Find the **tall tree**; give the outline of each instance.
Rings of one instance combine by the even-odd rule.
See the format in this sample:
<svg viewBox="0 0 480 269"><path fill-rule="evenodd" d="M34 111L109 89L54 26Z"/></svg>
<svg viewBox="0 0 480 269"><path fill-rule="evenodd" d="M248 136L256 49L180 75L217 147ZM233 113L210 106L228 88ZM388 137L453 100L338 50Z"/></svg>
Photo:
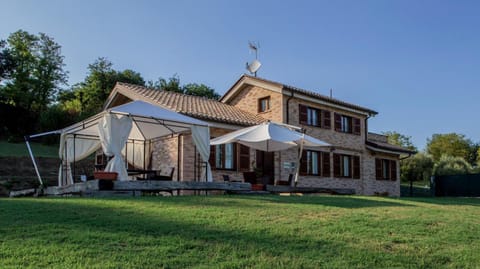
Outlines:
<svg viewBox="0 0 480 269"><path fill-rule="evenodd" d="M2 70L4 66L14 66L11 70L5 73L2 77L8 74L8 77L4 80L4 84L0 86L0 93L3 97L3 102L21 108L38 113L44 111L55 97L61 85L65 85L67 81L67 73L64 69L63 57L61 54L61 46L56 43L53 39L45 34L41 33L37 35L30 34L25 31L20 30L13 33L9 36L3 49L2 54L8 54L8 58L6 61L2 60Z"/></svg>
<svg viewBox="0 0 480 269"><path fill-rule="evenodd" d="M175 73L174 75L167 80L167 79L161 77L156 80L158 81L148 81L147 86L154 89L160 90L169 91L195 96L200 96L212 99L219 100L220 96L214 89L207 86L203 84L192 83L181 85L179 76Z"/></svg>
<svg viewBox="0 0 480 269"><path fill-rule="evenodd" d="M15 67L15 63L10 50L7 46L7 42L4 40L0 40L0 82L5 79L6 79L10 78L13 71Z"/></svg>
<svg viewBox="0 0 480 269"><path fill-rule="evenodd" d="M113 69L113 64L106 58L100 57L93 63L88 66L88 74L84 81L73 86L71 90L62 92L58 99L63 105L64 109L80 111L85 117L100 111L104 103L117 82L124 82L143 86L145 85L145 81L139 73L129 69L118 71Z"/></svg>
<svg viewBox="0 0 480 269"><path fill-rule="evenodd" d="M417 149L414 145L411 140L411 136L407 136L399 133L395 131L389 131L387 132L383 132L383 135L386 135L388 138L388 142L393 145L397 145L400 146L416 151Z"/></svg>
<svg viewBox="0 0 480 269"><path fill-rule="evenodd" d="M214 89L207 86L203 84L191 83L190 83L183 86L184 93L188 95L199 96L206 97L206 98L218 100L221 96L217 93L216 93Z"/></svg>
<svg viewBox="0 0 480 269"><path fill-rule="evenodd" d="M150 80L147 84L148 87L151 88L159 90L170 91L180 93L184 93L183 89L180 85L180 79L178 75L174 73L174 75L167 80L167 79L160 77L155 82Z"/></svg>
<svg viewBox="0 0 480 269"><path fill-rule="evenodd" d="M445 155L462 158L471 164L475 164L477 157L478 145L473 143L471 140L466 138L465 135L454 133L447 134L433 134L431 138L427 140L427 144L426 149L428 154L430 154L435 162L439 161L442 155Z"/></svg>

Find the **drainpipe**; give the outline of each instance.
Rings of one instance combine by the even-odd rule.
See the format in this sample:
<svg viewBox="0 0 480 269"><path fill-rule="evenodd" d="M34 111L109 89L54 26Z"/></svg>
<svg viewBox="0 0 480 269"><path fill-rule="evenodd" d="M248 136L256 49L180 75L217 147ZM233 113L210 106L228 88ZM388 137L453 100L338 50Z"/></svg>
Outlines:
<svg viewBox="0 0 480 269"><path fill-rule="evenodd" d="M364 130L365 134L365 142L367 142L368 138L368 120L371 116L372 115L368 115L365 119L365 125L364 123L365 132Z"/></svg>
<svg viewBox="0 0 480 269"><path fill-rule="evenodd" d="M371 116L369 113L366 118L365 117L364 126L365 130L364 131L365 139L364 137L365 145L367 144L368 136L368 120ZM365 184L366 184L365 180L362 180L361 189L362 194L365 194ZM362 169L365 169L365 166L366 165L361 165ZM364 170L362 174L364 177L365 175L365 170Z"/></svg>
<svg viewBox="0 0 480 269"><path fill-rule="evenodd" d="M288 98L286 104L286 124L289 124L289 104L290 100L294 97L294 93L295 92L291 91L291 95Z"/></svg>

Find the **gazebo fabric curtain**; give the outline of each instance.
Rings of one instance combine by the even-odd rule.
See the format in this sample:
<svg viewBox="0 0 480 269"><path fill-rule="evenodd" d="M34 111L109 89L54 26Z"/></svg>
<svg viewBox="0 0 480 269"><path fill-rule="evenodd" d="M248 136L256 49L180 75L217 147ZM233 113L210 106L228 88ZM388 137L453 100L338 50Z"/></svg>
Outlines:
<svg viewBox="0 0 480 269"><path fill-rule="evenodd" d="M203 174L207 173L207 182L212 182L213 180L211 169L209 162L210 150L210 136L209 127L193 125L191 127L192 137L198 151L201 157L206 164L206 171L202 171L202 175Z"/></svg>
<svg viewBox="0 0 480 269"><path fill-rule="evenodd" d="M109 172L118 172L117 180L128 180L128 173L121 153L129 136L132 126L132 119L127 116L112 114L106 114L99 122L98 127L98 131L103 151L106 156L113 157L107 164L104 171Z"/></svg>
<svg viewBox="0 0 480 269"><path fill-rule="evenodd" d="M77 137L71 134L65 134L65 133L61 135L60 139L59 156L62 161L60 165L58 177L58 182L59 186L70 184L74 183L72 176L71 165L72 162L81 160L87 157L98 149L100 148L100 141L97 139L92 139L81 137Z"/></svg>

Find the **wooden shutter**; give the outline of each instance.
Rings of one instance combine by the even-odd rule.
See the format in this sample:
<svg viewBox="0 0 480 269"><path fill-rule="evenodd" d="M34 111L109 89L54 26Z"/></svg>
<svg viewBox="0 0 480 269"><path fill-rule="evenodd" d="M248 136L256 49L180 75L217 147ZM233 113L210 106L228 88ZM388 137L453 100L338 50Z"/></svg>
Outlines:
<svg viewBox="0 0 480 269"><path fill-rule="evenodd" d="M307 175L307 152L305 149L302 153L302 156L300 160L300 169L299 173L302 175Z"/></svg>
<svg viewBox="0 0 480 269"><path fill-rule="evenodd" d="M359 179L360 177L360 160L359 156L354 156L352 157L353 163L353 178L355 179Z"/></svg>
<svg viewBox="0 0 480 269"><path fill-rule="evenodd" d="M328 152L322 152L322 176L325 177L330 177L330 153Z"/></svg>
<svg viewBox="0 0 480 269"><path fill-rule="evenodd" d="M361 133L361 120L358 118L352 118L353 126L353 133L357 135L360 135Z"/></svg>
<svg viewBox="0 0 480 269"><path fill-rule="evenodd" d="M238 170L241 171L249 171L250 169L250 148L244 145L240 144L238 144L239 150L238 149L239 154L238 157L239 161Z"/></svg>
<svg viewBox="0 0 480 269"><path fill-rule="evenodd" d="M396 162L395 160L391 160L390 162L391 172L390 178L393 182L394 181L397 179L397 173Z"/></svg>
<svg viewBox="0 0 480 269"><path fill-rule="evenodd" d="M334 113L334 125L335 131L341 131L341 115L337 113Z"/></svg>
<svg viewBox="0 0 480 269"><path fill-rule="evenodd" d="M308 114L307 110L307 106L306 106L299 104L299 123L305 125L307 124L307 114Z"/></svg>
<svg viewBox="0 0 480 269"><path fill-rule="evenodd" d="M379 180L383 179L382 172L382 159L376 158L375 161L376 178L378 180Z"/></svg>
<svg viewBox="0 0 480 269"><path fill-rule="evenodd" d="M341 177L341 155L339 154L333 154L333 159L334 173L334 177Z"/></svg>
<svg viewBox="0 0 480 269"><path fill-rule="evenodd" d="M212 145L210 146L210 150L209 163L212 169L216 167L215 165L215 161L216 157L215 158L216 150L215 151L216 147L217 146Z"/></svg>
<svg viewBox="0 0 480 269"><path fill-rule="evenodd" d="M330 111L322 110L322 127L326 129L331 129L331 113Z"/></svg>

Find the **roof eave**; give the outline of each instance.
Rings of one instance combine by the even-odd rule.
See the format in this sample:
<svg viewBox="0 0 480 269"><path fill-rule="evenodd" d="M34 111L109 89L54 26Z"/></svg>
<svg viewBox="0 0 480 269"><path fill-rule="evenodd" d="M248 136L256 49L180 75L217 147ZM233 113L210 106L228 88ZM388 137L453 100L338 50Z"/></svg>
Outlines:
<svg viewBox="0 0 480 269"><path fill-rule="evenodd" d="M366 141L366 145L372 147L373 149L377 149L387 151L394 153L401 154L405 154L412 155L417 153L417 151L410 150L405 148L405 149L394 148L392 147L383 146L371 141Z"/></svg>

